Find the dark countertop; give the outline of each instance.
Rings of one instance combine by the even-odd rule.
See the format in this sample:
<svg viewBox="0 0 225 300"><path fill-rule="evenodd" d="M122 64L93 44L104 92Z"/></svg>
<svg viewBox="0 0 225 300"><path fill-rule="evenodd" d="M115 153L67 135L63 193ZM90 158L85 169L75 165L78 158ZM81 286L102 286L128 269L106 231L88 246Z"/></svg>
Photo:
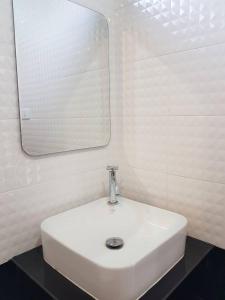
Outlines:
<svg viewBox="0 0 225 300"><path fill-rule="evenodd" d="M50 296L50 299L58 300L91 299L92 298L65 278L52 268L44 261L42 253L42 247L37 248L32 250L21 255L17 256L12 259L12 263L16 266L19 271L24 273L34 282ZM163 300L167 299L186 278L214 248L212 245L206 243L193 238L188 237L187 239L185 255L183 259L152 288L140 299L145 300Z"/></svg>

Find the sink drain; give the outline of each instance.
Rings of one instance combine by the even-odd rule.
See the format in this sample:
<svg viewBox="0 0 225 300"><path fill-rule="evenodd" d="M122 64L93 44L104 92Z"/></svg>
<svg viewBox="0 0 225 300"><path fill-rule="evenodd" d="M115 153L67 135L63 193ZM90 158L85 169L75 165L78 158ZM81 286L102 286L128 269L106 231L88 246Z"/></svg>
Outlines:
<svg viewBox="0 0 225 300"><path fill-rule="evenodd" d="M121 249L123 247L124 243L124 242L121 238L115 237L111 238L110 238L106 240L106 247L110 249Z"/></svg>

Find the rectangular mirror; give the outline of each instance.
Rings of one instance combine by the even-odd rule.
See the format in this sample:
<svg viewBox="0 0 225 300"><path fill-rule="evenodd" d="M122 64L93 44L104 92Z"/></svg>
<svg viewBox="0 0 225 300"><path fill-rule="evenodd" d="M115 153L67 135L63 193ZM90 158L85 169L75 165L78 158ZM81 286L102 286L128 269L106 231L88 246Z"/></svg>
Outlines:
<svg viewBox="0 0 225 300"><path fill-rule="evenodd" d="M109 61L109 40L108 23L104 16L92 10L67 0L13 0L17 66L22 145L24 151L30 155L41 155L72 150L91 148L107 145L110 138L110 105L109 100L110 94Z"/></svg>

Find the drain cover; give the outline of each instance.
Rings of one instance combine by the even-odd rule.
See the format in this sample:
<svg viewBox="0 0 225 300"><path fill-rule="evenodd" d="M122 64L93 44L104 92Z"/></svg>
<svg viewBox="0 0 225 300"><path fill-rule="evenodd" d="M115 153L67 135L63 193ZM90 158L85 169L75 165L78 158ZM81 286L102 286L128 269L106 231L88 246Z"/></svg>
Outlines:
<svg viewBox="0 0 225 300"><path fill-rule="evenodd" d="M123 247L124 243L124 242L121 238L115 237L111 238L110 238L106 240L106 247L110 249L121 249Z"/></svg>

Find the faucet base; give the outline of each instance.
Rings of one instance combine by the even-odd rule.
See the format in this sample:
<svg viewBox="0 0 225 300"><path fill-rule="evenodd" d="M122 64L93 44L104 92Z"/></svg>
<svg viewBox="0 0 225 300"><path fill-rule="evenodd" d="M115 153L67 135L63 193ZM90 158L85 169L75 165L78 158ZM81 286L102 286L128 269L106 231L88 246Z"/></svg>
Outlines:
<svg viewBox="0 0 225 300"><path fill-rule="evenodd" d="M119 201L117 199L115 202L111 202L110 200L106 203L108 203L108 205L112 206L120 204L119 203Z"/></svg>

